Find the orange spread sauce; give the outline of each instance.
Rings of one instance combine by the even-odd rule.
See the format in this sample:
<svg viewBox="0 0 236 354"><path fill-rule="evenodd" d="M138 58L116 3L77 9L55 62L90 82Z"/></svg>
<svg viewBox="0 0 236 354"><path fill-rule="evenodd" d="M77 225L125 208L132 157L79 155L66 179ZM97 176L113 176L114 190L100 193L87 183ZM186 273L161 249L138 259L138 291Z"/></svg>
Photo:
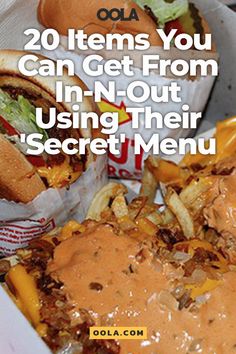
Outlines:
<svg viewBox="0 0 236 354"><path fill-rule="evenodd" d="M80 235L74 236L64 241L55 249L53 261L48 266L49 273L64 283L64 288L69 302L73 303L73 309L70 314L72 321L78 321L80 309L87 309L97 325L108 326L146 326L148 330L148 340L120 340L121 354L146 354L199 353L210 354L228 354L236 352L236 334L235 308L236 282L235 273L231 272L225 274L219 286L210 293L208 301L194 312L188 309L179 310L174 301L170 307L165 306L163 300L164 295L169 289L168 273L149 248L144 246L142 236L117 236L111 226L104 225L89 228L91 229ZM147 242L151 243L153 240L150 236ZM142 254L139 252L142 246Z"/></svg>

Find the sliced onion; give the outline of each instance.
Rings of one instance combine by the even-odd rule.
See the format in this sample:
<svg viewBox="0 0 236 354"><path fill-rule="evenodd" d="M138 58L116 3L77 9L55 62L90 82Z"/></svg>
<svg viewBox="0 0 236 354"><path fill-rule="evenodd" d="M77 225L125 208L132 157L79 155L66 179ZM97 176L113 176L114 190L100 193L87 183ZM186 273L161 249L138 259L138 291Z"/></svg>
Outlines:
<svg viewBox="0 0 236 354"><path fill-rule="evenodd" d="M170 292L166 290L162 290L159 294L158 299L160 304L167 307L169 310L176 311L178 310L178 301L174 298Z"/></svg>
<svg viewBox="0 0 236 354"><path fill-rule="evenodd" d="M197 297L195 301L197 302L195 303L201 305L206 303L208 303L206 302L210 299L211 295L210 293L206 293L202 295Z"/></svg>
<svg viewBox="0 0 236 354"><path fill-rule="evenodd" d="M182 280L184 275L184 269L183 271L182 267L176 268L169 264L165 264L163 268L164 269L164 273L166 276L168 280Z"/></svg>
<svg viewBox="0 0 236 354"><path fill-rule="evenodd" d="M182 285L177 286L173 291L172 294L177 300L181 298L184 294L186 290L184 286Z"/></svg>
<svg viewBox="0 0 236 354"><path fill-rule="evenodd" d="M184 252L177 251L177 253L176 251L173 257L176 261L178 261L182 263L184 263L191 259L191 255L188 254Z"/></svg>
<svg viewBox="0 0 236 354"><path fill-rule="evenodd" d="M73 354L77 353L78 354L83 353L83 345L80 343L69 343L67 344L61 349L56 353L59 354Z"/></svg>
<svg viewBox="0 0 236 354"><path fill-rule="evenodd" d="M195 341L194 339L190 345L188 352L189 350L189 352L200 353L202 352L202 348L201 343L202 343L202 339L195 339Z"/></svg>
<svg viewBox="0 0 236 354"><path fill-rule="evenodd" d="M203 270L199 269L195 269L192 274L193 283L204 283L206 281L207 277L206 273Z"/></svg>

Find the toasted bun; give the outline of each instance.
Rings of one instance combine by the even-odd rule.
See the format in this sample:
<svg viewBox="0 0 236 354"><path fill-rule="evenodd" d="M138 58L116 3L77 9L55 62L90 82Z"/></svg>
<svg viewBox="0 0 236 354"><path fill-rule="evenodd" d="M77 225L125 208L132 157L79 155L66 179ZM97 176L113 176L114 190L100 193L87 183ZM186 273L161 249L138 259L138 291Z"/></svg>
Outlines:
<svg viewBox="0 0 236 354"><path fill-rule="evenodd" d="M108 33L129 33L135 35L139 33L146 33L150 35L149 40L152 46L161 46L162 42L159 36L156 32L156 24L137 4L130 0L114 0L110 2L103 0L41 0L38 7L38 18L41 24L46 27L50 27L56 29L61 35L67 35L68 28L83 29L86 34L100 33L104 35ZM130 15L131 9L135 9L140 21L119 21L115 22L111 20L103 21L97 18L97 11L102 8L124 8L126 18Z"/></svg>
<svg viewBox="0 0 236 354"><path fill-rule="evenodd" d="M55 85L57 80L63 81L64 85L75 85L80 86L84 91L86 87L78 77L69 77L65 71L64 77L42 77L38 75L34 77L26 77L19 73L18 66L18 62L22 55L29 54L25 52L8 50L0 50L0 87L7 92L9 89L23 90L22 94L27 93L26 97L37 107L42 107L44 112L47 113L50 107L56 107L58 112L71 111L75 101L68 103L57 103L55 99ZM44 184L34 170L34 168L27 160L24 155L20 152L9 142L1 135L0 144L0 197L25 203L31 200L42 191L45 190ZM80 110L86 112L97 111L97 107L94 103L91 98L86 98L80 105ZM72 137L78 138L81 137L92 137L92 129L83 129L79 132L73 128L70 132ZM86 168L94 159L94 157L89 149L87 150ZM38 56L40 60L46 58Z"/></svg>
<svg viewBox="0 0 236 354"><path fill-rule="evenodd" d="M0 156L0 197L8 200L12 200L20 202L26 203L32 200L39 194L46 189L44 184L41 179L38 175L34 170L32 166L26 159L22 153L12 144L0 133L0 147L1 151Z"/></svg>

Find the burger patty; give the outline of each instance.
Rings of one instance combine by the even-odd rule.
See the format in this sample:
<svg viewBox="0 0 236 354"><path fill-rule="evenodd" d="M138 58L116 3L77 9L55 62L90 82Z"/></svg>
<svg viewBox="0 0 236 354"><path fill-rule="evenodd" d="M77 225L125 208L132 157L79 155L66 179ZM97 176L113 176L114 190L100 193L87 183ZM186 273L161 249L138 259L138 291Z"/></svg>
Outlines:
<svg viewBox="0 0 236 354"><path fill-rule="evenodd" d="M145 13L155 22L158 27L158 19L156 15L154 14L152 10L149 6L145 5L144 8Z"/></svg>
<svg viewBox="0 0 236 354"><path fill-rule="evenodd" d="M33 104L34 101L40 98L41 99L42 99L42 95L38 95L35 93L31 91L31 92L28 91L23 88L19 87L7 86L4 85L2 88L2 90L10 95L12 99L17 100L18 98L18 96L22 96L27 99Z"/></svg>
<svg viewBox="0 0 236 354"><path fill-rule="evenodd" d="M189 7L191 14L191 16L194 22L194 26L196 30L197 31L195 32L200 34L201 42L205 41L204 40L204 29L202 25L202 17L200 15L199 11L196 6L192 3L189 3Z"/></svg>

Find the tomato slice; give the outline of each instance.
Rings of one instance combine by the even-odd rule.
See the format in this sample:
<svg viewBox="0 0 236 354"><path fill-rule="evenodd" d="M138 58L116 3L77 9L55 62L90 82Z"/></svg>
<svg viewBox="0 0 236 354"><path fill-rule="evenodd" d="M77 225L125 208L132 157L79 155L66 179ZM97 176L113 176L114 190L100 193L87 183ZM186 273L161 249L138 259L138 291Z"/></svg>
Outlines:
<svg viewBox="0 0 236 354"><path fill-rule="evenodd" d="M168 35L172 29L177 29L176 35L175 36L179 35L180 34L184 33L184 29L183 29L182 25L178 19L170 21L165 24L165 33Z"/></svg>
<svg viewBox="0 0 236 354"><path fill-rule="evenodd" d="M18 136L20 135L18 131L13 127L12 127L10 123L8 123L1 115L0 117L0 123L3 127L5 130L7 134L7 135L12 136L16 135Z"/></svg>
<svg viewBox="0 0 236 354"><path fill-rule="evenodd" d="M27 155L26 157L29 162L34 166L37 167L41 167L46 165L45 161L44 160L41 156L37 156Z"/></svg>

